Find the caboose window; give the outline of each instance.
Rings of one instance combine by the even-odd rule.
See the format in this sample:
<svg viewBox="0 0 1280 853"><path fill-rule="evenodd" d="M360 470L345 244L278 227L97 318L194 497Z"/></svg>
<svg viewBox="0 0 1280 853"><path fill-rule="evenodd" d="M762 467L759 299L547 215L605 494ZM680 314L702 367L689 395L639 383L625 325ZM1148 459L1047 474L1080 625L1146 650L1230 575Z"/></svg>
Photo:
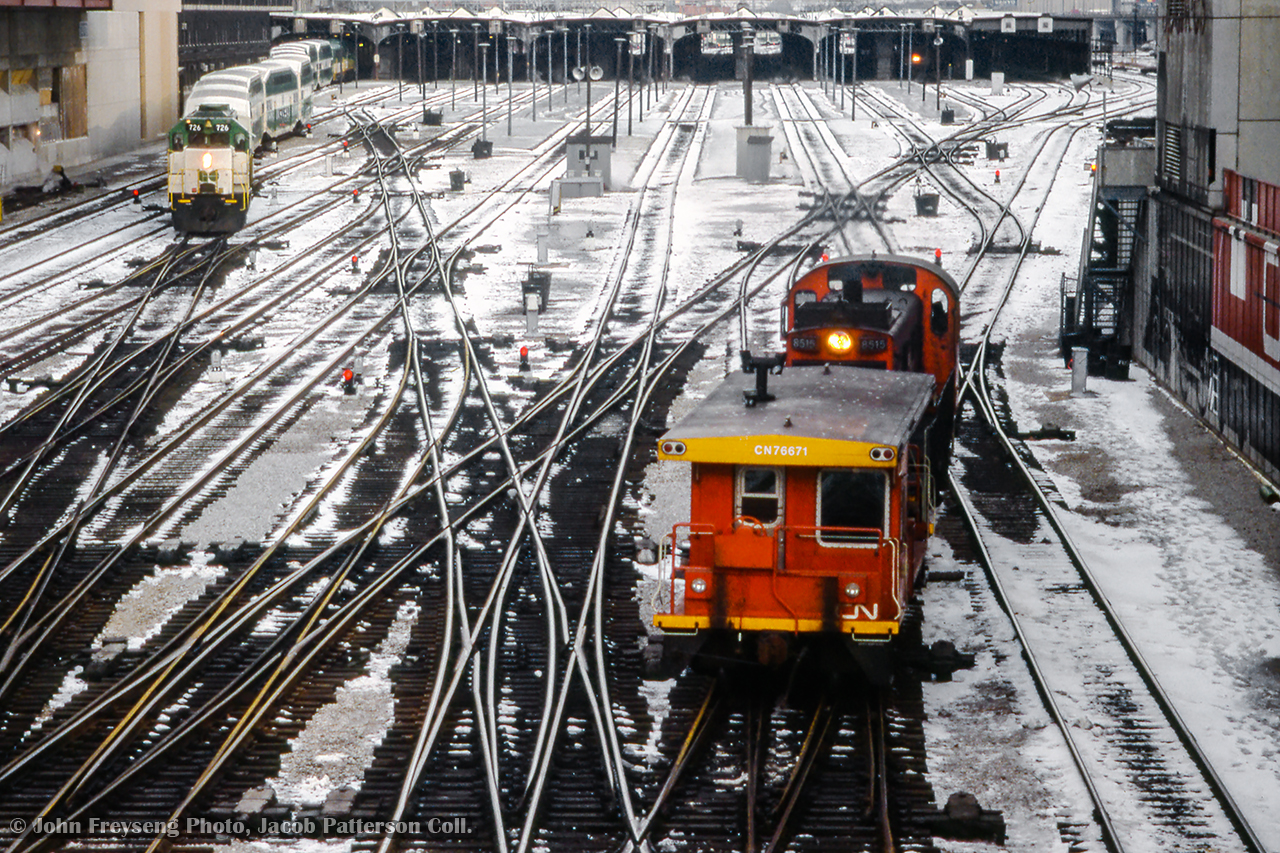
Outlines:
<svg viewBox="0 0 1280 853"><path fill-rule="evenodd" d="M818 480L817 513L819 530L818 541L825 545L849 545L876 541L886 528L887 514L887 477L879 471L847 469L821 471Z"/></svg>
<svg viewBox="0 0 1280 853"><path fill-rule="evenodd" d="M743 467L738 470L736 496L735 516L747 516L767 525L777 524L781 516L782 496L782 472L777 468Z"/></svg>

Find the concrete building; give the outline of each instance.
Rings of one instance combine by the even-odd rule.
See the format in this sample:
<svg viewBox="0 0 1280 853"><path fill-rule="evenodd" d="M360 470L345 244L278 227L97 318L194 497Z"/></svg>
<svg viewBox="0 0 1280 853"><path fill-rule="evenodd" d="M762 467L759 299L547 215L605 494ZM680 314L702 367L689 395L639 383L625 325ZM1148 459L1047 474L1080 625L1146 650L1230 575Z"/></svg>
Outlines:
<svg viewBox="0 0 1280 853"><path fill-rule="evenodd" d="M136 148L140 143L162 137L178 116L178 18L181 0L59 0L58 5L27 5L25 0L0 0L0 189L38 182L57 163L74 173L74 166Z"/></svg>
<svg viewBox="0 0 1280 853"><path fill-rule="evenodd" d="M1187 405L1272 478L1280 477L1280 279L1277 256L1280 239L1280 101L1278 45L1280 21L1275 0L1162 0L1159 31L1157 136L1159 152L1149 233L1149 269L1135 279L1133 354L1163 380Z"/></svg>

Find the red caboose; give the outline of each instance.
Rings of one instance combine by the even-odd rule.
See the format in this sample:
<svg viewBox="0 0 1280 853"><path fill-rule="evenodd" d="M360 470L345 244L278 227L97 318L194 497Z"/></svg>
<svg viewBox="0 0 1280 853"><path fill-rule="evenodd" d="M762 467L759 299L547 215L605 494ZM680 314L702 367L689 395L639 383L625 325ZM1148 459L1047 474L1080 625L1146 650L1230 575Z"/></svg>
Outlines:
<svg viewBox="0 0 1280 853"><path fill-rule="evenodd" d="M744 406L755 380L745 374L730 377L659 442L659 459L692 463L689 520L674 526L669 558L663 563L663 596L653 621L664 633L694 638L686 642L709 656L751 657L769 665L783 662L805 637L850 652L866 669L898 631L921 564L932 523L930 468L922 447L935 383L926 375L850 368L787 370L769 382L772 398Z"/></svg>

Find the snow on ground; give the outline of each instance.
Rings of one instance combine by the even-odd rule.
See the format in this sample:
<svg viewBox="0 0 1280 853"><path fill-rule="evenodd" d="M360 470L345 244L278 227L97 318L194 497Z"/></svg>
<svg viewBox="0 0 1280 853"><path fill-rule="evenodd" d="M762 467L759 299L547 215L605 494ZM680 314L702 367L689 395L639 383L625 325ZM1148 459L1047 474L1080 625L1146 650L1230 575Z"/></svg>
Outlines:
<svg viewBox="0 0 1280 853"><path fill-rule="evenodd" d="M1280 541L1275 518L1256 498L1256 485L1240 463L1220 450L1213 462L1180 458L1178 444L1205 432L1136 364L1129 382L1090 378L1090 394L1071 397L1069 376L1057 351L1059 274L1075 275L1091 183L1086 169L1097 138L1092 135L1074 145L1033 237L1063 251L1063 255L1030 256L996 331L1007 341L1003 361L1013 414L1022 430L1052 423L1077 432L1076 442L1035 442L1031 450L1052 475L1069 508L1060 514L1129 631L1268 847L1280 846L1280 819L1270 806L1280 785L1280 729L1276 713L1280 705L1280 641L1273 617L1280 602L1277 550L1259 551L1258 527L1269 524L1272 545ZM1239 503L1225 515L1203 493L1222 477L1238 484Z"/></svg>
<svg viewBox="0 0 1280 853"><path fill-rule="evenodd" d="M387 635L370 657L367 674L350 680L341 686L333 700L319 709L297 736L290 741L290 750L283 756L279 775L267 781L281 802L299 807L320 807L330 792L345 786L359 790L365 769L372 763L373 754L394 719L394 698L388 672L401 660L419 613L418 604L410 602L401 606Z"/></svg>
<svg viewBox="0 0 1280 853"><path fill-rule="evenodd" d="M1091 379L1091 395L1073 398L1055 347L1059 274L1074 271L1084 223L1094 132L1077 139L1033 238L1064 253L1029 257L999 330L1009 343L1003 358L1014 414L1024 429L1050 422L1078 431L1075 443L1038 443L1033 449L1066 498L1065 520L1150 660L1271 847L1280 847L1280 817L1268 807L1280 785L1280 629L1274 628L1279 595L1277 516L1258 505L1251 477L1138 367L1129 383ZM1005 810L1013 851L1065 850L1085 800L1021 665L1007 624L979 583L932 583L925 591L926 631L978 654L978 666L949 682L926 685L931 778L941 801L953 790L973 790L985 807ZM519 342L531 344L535 377L559 371L571 347L548 348L547 340L573 343L593 321L598 280L614 263L615 244L631 194L626 188L600 199L566 200L559 214L550 217L538 193L481 235L472 275L463 279L464 304L484 334L510 338L512 346L494 352L502 377L516 375ZM757 97L758 121L775 124L773 180L747 189L733 176L735 127L741 119L741 89L720 86L691 191L679 195L674 246L677 300L738 258L736 223L743 220L743 239L764 240L801 216L799 166L788 146L769 101ZM298 737L275 784L283 802L313 805L340 784L356 786L394 710L386 674L400 655L416 614L403 609L364 676L344 686ZM508 136L500 99L490 98L494 158L477 161L460 151L436 158L415 179L436 196L429 205L436 222L448 223L527 161L527 149L585 105L585 94L570 86L568 107L558 86L548 113L544 88L535 124L524 110ZM944 195L936 220L917 219L907 186L892 199L888 209L901 252L926 256L942 246L945 264L958 278L970 267L965 253L977 240L977 225ZM899 138L864 112L853 122L814 85L805 87L863 177L899 154ZM649 536L659 539L688 514L687 465L649 467L640 508ZM122 602L113 631L135 639L149 636L169 616L167 584L204 578L193 564L193 573L159 571ZM708 357L694 369L668 420L672 424L736 365L737 331L721 326L707 336ZM683 90L672 85L628 138L624 112L612 168L625 187ZM536 259L536 228L549 223L551 297L536 335L526 335L518 283ZM993 165L980 158L968 170L994 195L1005 198L1021 176L1038 131L1028 128L1000 134L1012 153L996 186ZM871 84L901 101L939 135L931 92L923 101L894 84ZM325 418L318 414L286 438L298 452L317 452ZM765 294L751 347L775 347L776 312ZM267 354L231 352L223 369L240 374ZM310 222L291 237L294 247L317 240L328 226ZM84 687L74 670L45 715ZM347 849L347 845L300 841L287 848L303 853ZM48 367L59 376L89 352L87 344ZM449 170L466 170L472 181L461 194L448 191ZM666 712L664 684L645 692L655 717ZM61 290L22 305L31 314L67 297ZM248 237L274 207L262 198L253 206ZM290 253L263 249L259 269L282 265ZM471 106L471 89L463 86L446 122ZM0 420L27 404L28 395L9 395ZM952 557L937 543L930 562L945 570ZM950 84L992 101L983 84ZM297 457L297 471L320 468L322 460ZM947 843L946 850L986 849L981 845ZM236 850L264 850L262 844L235 842ZM421 312L424 323L442 315L435 308ZM267 506L248 519L266 525ZM143 586L157 595L143 606ZM1015 103L1012 87L1001 102Z"/></svg>
<svg viewBox="0 0 1280 853"><path fill-rule="evenodd" d="M94 648L101 648L107 639L126 638L130 651L136 651L161 630L171 617L190 600L202 594L209 585L226 573L225 567L208 565L209 555L197 549L190 556L190 564L186 566L157 567L155 573L141 581L120 599L106 625L92 644Z"/></svg>

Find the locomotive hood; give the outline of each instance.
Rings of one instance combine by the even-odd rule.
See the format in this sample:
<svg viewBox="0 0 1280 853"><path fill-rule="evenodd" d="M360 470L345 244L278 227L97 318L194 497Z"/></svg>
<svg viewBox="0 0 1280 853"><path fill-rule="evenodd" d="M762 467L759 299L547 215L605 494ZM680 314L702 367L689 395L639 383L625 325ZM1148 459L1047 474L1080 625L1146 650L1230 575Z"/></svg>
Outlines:
<svg viewBox="0 0 1280 853"><path fill-rule="evenodd" d="M763 462L776 465L893 467L898 453L886 453L885 448L901 449L910 439L931 399L935 381L930 375L884 371L833 365L829 371L817 368L791 369L769 379L769 390L776 398L750 407L743 406L743 392L755 387L754 377L744 374L731 375L689 414L659 440L659 458L666 460L732 464Z"/></svg>

